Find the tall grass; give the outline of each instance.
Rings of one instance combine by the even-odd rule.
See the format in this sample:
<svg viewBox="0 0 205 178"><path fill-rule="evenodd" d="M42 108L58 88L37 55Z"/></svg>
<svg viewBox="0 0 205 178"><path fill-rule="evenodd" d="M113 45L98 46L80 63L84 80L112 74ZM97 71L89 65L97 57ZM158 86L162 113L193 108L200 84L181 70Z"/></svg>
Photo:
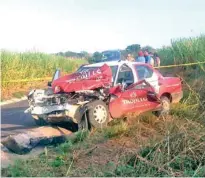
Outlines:
<svg viewBox="0 0 205 178"><path fill-rule="evenodd" d="M25 79L43 77L47 77L52 75L56 68L59 68L65 72L71 72L77 68L80 64L85 63L85 60L78 59L74 60L67 58L59 56L52 55L41 53L34 53L30 52L22 53L15 53L4 51L2 51L1 56L2 81L14 80Z"/></svg>
<svg viewBox="0 0 205 178"><path fill-rule="evenodd" d="M24 79L30 79L47 77L51 77L56 69L58 68L67 73L71 72L77 69L81 64L86 63L86 61L82 59L71 59L60 56L52 55L36 52L28 52L20 53L5 51L1 51L1 76L2 86L3 90L8 89L11 87L21 85L19 86L26 85L26 83L18 82L12 83L14 82L8 82L6 81L16 80L16 81Z"/></svg>
<svg viewBox="0 0 205 178"><path fill-rule="evenodd" d="M205 98L204 92L205 90L205 64L199 64L197 65L182 67L176 67L172 68L160 69L161 72L168 73L170 72L173 75L180 76L184 81L183 89L184 95L183 103L188 107L194 108L193 112L197 114L201 113L200 119L205 120L205 113L203 112L205 108L204 106ZM171 46L160 49L158 51L159 57L160 55L162 65L179 64L183 64L199 62L205 62L205 35L201 35L197 37L187 38L183 38L171 41ZM197 120L200 117L196 117Z"/></svg>
<svg viewBox="0 0 205 178"><path fill-rule="evenodd" d="M171 46L160 48L162 49L158 49L159 56L161 57L162 61L161 61L163 65L176 64L187 63L201 61L205 61L205 36L204 34L197 37L183 38L178 39L174 40L171 40Z"/></svg>

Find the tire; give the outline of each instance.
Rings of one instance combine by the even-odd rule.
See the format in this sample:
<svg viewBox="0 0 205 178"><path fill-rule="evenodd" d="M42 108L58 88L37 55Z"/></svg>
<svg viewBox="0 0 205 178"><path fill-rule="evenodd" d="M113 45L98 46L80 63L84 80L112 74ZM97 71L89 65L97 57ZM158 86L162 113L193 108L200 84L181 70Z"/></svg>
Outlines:
<svg viewBox="0 0 205 178"><path fill-rule="evenodd" d="M109 118L109 113L107 105L102 101L101 100L97 100L92 102L87 105L88 109L87 114L89 122L91 125L92 126L96 128L103 128L107 126Z"/></svg>
<svg viewBox="0 0 205 178"><path fill-rule="evenodd" d="M167 97L166 96L162 96L160 99L162 105L162 109L158 111L155 111L154 114L155 115L158 117L162 116L166 117L165 116L169 115L170 109L170 99Z"/></svg>
<svg viewBox="0 0 205 178"><path fill-rule="evenodd" d="M46 116L42 116L32 115L32 117L33 117L36 124L36 125L40 126L44 126L48 125L48 122L44 119L46 119Z"/></svg>

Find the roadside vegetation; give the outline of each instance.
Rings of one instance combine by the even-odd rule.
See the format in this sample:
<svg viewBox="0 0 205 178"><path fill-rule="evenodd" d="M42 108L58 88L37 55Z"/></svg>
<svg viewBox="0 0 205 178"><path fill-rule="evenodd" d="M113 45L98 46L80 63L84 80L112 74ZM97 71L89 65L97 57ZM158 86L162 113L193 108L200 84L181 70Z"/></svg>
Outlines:
<svg viewBox="0 0 205 178"><path fill-rule="evenodd" d="M205 127L201 124L194 121L192 117L186 118L173 114L170 117L158 119L152 115L148 114L137 118L131 118L130 123L119 120L114 123L110 123L110 126L104 129L94 131L90 133L86 132L77 132L74 138L68 138L68 141L53 148L46 147L44 152L37 157L31 158L27 160L17 160L14 165L2 170L2 176L7 176L14 177L18 176L23 177L40 177L51 176L56 177L75 176L79 177L82 176L86 177L95 176L118 176L122 177L127 176L178 176L182 177L191 176L199 176L203 177L205 174L205 157L204 153L205 141Z"/></svg>
<svg viewBox="0 0 205 178"><path fill-rule="evenodd" d="M173 40L171 42L171 46L165 47L162 48L157 50L158 53L162 59L162 61L161 61L163 65L178 64L183 64L195 62L201 62L205 61L205 34L204 34L197 37L184 38Z"/></svg>
<svg viewBox="0 0 205 178"><path fill-rule="evenodd" d="M12 165L2 170L2 176L23 177L39 176L43 177L50 176L63 176L61 177L70 176L119 176L123 177L127 176L131 177L138 176L144 177L151 176L205 177L205 83L205 64L201 65L168 69L158 69L166 74L170 73L175 76L180 76L183 80L183 85L184 97L180 103L173 106L170 115L166 117L157 118L151 113L139 116L130 116L126 121L121 119L112 121L107 128L95 130L91 132L77 132L72 138L68 138L67 142L53 147L46 147L44 152L37 157L27 160L18 160ZM172 46L158 50L163 65L174 64L178 64L190 62L205 61L205 35L200 37L188 39L182 39L172 42ZM197 51L198 57L196 56Z"/></svg>
<svg viewBox="0 0 205 178"><path fill-rule="evenodd" d="M51 77L57 68L61 69L64 73L70 73L77 69L80 65L87 62L85 59L72 59L60 56L46 54L37 52L33 52L17 53L5 51L1 51L1 75L2 99L10 97L13 95L13 97L17 96L21 96L23 91L27 91L29 87L41 86L44 85L46 86L48 79L40 81L35 81L36 78L40 78Z"/></svg>
<svg viewBox="0 0 205 178"><path fill-rule="evenodd" d="M205 124L205 94L205 63L201 64L188 66L159 69L162 73L168 74L166 73L171 74L183 78L183 85L184 97L182 101L183 107L179 108L181 110L185 110L184 114L187 116L192 113L196 114L195 120L201 120ZM201 36L190 38L184 38L176 40L172 40L170 47L165 47L158 50L158 54L160 55L161 59L162 65L184 64L201 62L205 62L205 35L199 35ZM186 109L187 106L190 109Z"/></svg>

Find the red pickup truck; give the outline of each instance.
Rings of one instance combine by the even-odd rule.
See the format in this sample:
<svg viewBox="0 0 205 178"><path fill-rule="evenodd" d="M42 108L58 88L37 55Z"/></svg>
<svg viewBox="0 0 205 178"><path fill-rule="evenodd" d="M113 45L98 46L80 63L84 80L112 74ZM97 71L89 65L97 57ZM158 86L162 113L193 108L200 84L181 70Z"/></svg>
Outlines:
<svg viewBox="0 0 205 178"><path fill-rule="evenodd" d="M111 62L97 63L80 67L75 73L61 77L59 75L59 70L54 76L53 80L50 84L50 88L46 90L33 90L28 94L29 108L24 112L30 112L38 125L41 125L65 121L71 121L78 124L80 128L101 127L105 127L110 120L118 118L124 117L129 113L141 114L147 111L151 111L158 116L168 114L170 109L170 103L174 103L179 102L183 95L181 82L180 78L174 77L163 77L158 70L154 69L150 65L142 63L121 61L122 62L113 61Z"/></svg>

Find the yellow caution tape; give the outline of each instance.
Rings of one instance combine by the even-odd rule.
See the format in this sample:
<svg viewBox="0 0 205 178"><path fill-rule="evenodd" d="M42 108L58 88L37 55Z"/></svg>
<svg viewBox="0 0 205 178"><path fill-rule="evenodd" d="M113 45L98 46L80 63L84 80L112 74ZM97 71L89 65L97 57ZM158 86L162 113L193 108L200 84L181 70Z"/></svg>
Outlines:
<svg viewBox="0 0 205 178"><path fill-rule="evenodd" d="M46 77L44 78L37 78L27 79L17 80L3 81L1 82L6 83L12 83L25 82L37 81L41 81L53 79L50 77Z"/></svg>
<svg viewBox="0 0 205 178"><path fill-rule="evenodd" d="M185 64L181 64L171 65L165 66L153 67L156 68L169 68L174 67L187 66L195 65L200 64L205 64L205 60L204 62L191 63Z"/></svg>
<svg viewBox="0 0 205 178"><path fill-rule="evenodd" d="M26 82L41 81L53 79L50 77L46 77L44 78L38 78L28 79L16 80L4 81L1 82L5 83L11 83ZM205 60L204 62L191 63L185 64L181 64L171 65L165 66L153 67L156 68L169 68L173 67L188 66L201 64L205 64Z"/></svg>

